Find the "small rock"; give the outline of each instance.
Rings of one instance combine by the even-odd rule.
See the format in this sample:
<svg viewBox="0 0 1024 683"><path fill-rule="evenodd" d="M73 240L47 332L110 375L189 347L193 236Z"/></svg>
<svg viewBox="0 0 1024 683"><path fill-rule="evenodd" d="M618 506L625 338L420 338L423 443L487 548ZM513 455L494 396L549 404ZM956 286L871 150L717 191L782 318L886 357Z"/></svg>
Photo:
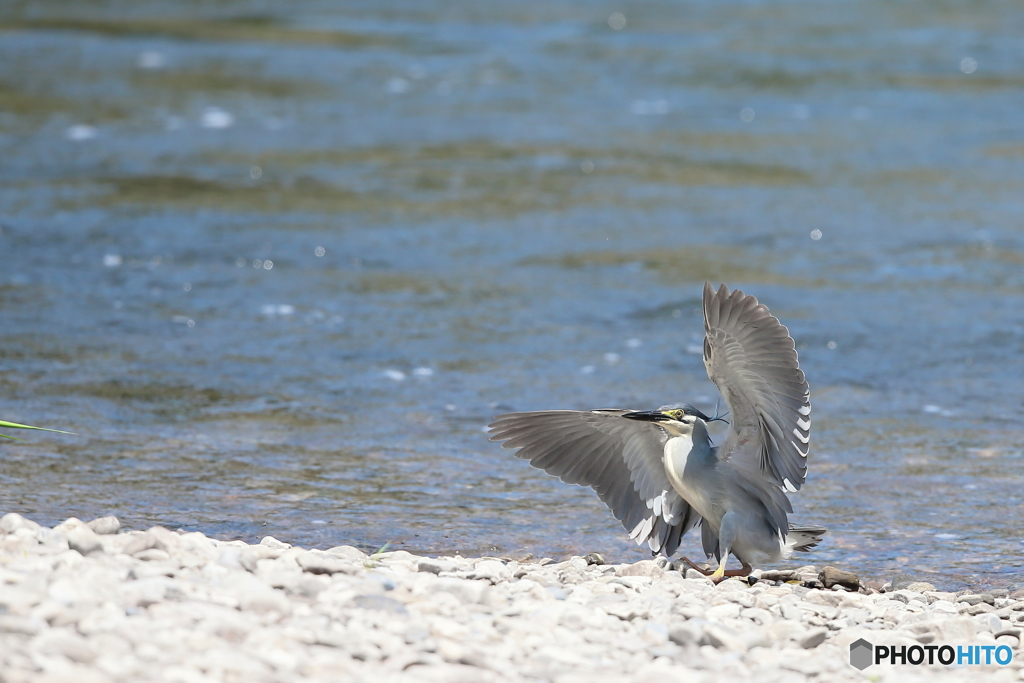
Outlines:
<svg viewBox="0 0 1024 683"><path fill-rule="evenodd" d="M688 579L705 580L710 584L713 583L707 577L706 575L695 569L691 568L687 568L685 571L684 578Z"/></svg>
<svg viewBox="0 0 1024 683"><path fill-rule="evenodd" d="M584 560L586 561L588 565L606 565L607 563L603 557L599 553L593 552L584 556Z"/></svg>
<svg viewBox="0 0 1024 683"><path fill-rule="evenodd" d="M156 526L151 528L144 533L134 537L125 545L122 551L123 554L135 556L139 552L155 548L164 551L170 552L176 549L180 543L179 535L163 527Z"/></svg>
<svg viewBox="0 0 1024 683"><path fill-rule="evenodd" d="M53 528L54 531L67 537L68 534L75 529L85 526L85 523L75 517L70 517Z"/></svg>
<svg viewBox="0 0 1024 683"><path fill-rule="evenodd" d="M95 552L102 552L103 547L98 535L89 527L85 525L81 525L72 529L66 535L68 543L70 549L78 551L81 555L85 556Z"/></svg>
<svg viewBox="0 0 1024 683"><path fill-rule="evenodd" d="M999 617L994 614L988 613L986 614L980 614L974 617L977 627L978 632L990 632L994 634L1002 632L1002 623Z"/></svg>
<svg viewBox="0 0 1024 683"><path fill-rule="evenodd" d="M805 635L799 638L798 643L803 649L813 649L820 645L827 639L829 629L819 628L811 631Z"/></svg>
<svg viewBox="0 0 1024 683"><path fill-rule="evenodd" d="M705 612L705 618L709 620L718 621L737 618L743 608L738 604L733 602L728 602L723 604L718 605L708 608Z"/></svg>
<svg viewBox="0 0 1024 683"><path fill-rule="evenodd" d="M477 562L468 578L489 580L496 583L501 580L506 579L510 576L510 572L504 564L498 560L487 559Z"/></svg>
<svg viewBox="0 0 1024 683"><path fill-rule="evenodd" d="M707 624L704 629L704 636L701 642L710 645L714 648L739 652L747 650L747 645L741 637L730 629L720 625L714 624Z"/></svg>
<svg viewBox="0 0 1024 683"><path fill-rule="evenodd" d="M923 593L937 590L935 586L927 582L922 582L912 582L906 586L906 590L908 590L919 593Z"/></svg>
<svg viewBox="0 0 1024 683"><path fill-rule="evenodd" d="M914 602L923 604L927 602L927 598L921 594L907 589L900 589L887 594L891 600L898 601L907 604Z"/></svg>
<svg viewBox="0 0 1024 683"><path fill-rule="evenodd" d="M351 574L355 573L355 568L349 563L335 557L324 555L317 553L310 552L301 554L297 558L297 564L305 571L314 574L323 574L332 575L338 573L342 573Z"/></svg>
<svg viewBox="0 0 1024 683"><path fill-rule="evenodd" d="M669 629L668 637L670 641L680 646L686 646L697 643L702 638L702 631L698 625L686 623L675 626Z"/></svg>
<svg viewBox="0 0 1024 683"><path fill-rule="evenodd" d="M39 524L33 521L27 519L17 513L8 513L0 517L0 529L6 534L13 534L16 530L24 528L33 531L35 531L40 528Z"/></svg>
<svg viewBox="0 0 1024 683"><path fill-rule="evenodd" d="M354 563L362 565L368 558L366 554L354 547L350 546L338 546L328 549L326 552Z"/></svg>
<svg viewBox="0 0 1024 683"><path fill-rule="evenodd" d="M890 582L891 584L888 591L892 591L904 589L911 584L917 582L916 578L907 574L899 574Z"/></svg>
<svg viewBox="0 0 1024 683"><path fill-rule="evenodd" d="M931 611L939 613L949 614L953 615L958 614L958 609L953 602L941 600L936 600L930 607Z"/></svg>
<svg viewBox="0 0 1024 683"><path fill-rule="evenodd" d="M969 606L965 611L966 614L973 616L994 612L995 608L987 603L982 602L977 604Z"/></svg>
<svg viewBox="0 0 1024 683"><path fill-rule="evenodd" d="M838 585L855 591L860 588L860 581L858 576L854 573L827 566L819 573L817 578L826 589L830 589L834 586Z"/></svg>
<svg viewBox="0 0 1024 683"><path fill-rule="evenodd" d="M88 528L97 534L102 535L107 535L116 534L119 530L121 526L119 520L113 516L104 516L93 520L87 523Z"/></svg>
<svg viewBox="0 0 1024 683"><path fill-rule="evenodd" d="M292 547L291 545L280 541L271 536L267 536L262 538L259 545L270 548L270 549L282 551L287 550Z"/></svg>
<svg viewBox="0 0 1024 683"><path fill-rule="evenodd" d="M969 605L977 605L983 601L980 595L968 594L966 595L962 595L957 597L955 601L965 603Z"/></svg>
<svg viewBox="0 0 1024 683"><path fill-rule="evenodd" d="M425 572L435 574L439 574L442 572L450 572L454 571L458 568L454 563L438 559L427 558L419 561L416 569L420 572Z"/></svg>
<svg viewBox="0 0 1024 683"><path fill-rule="evenodd" d="M953 593L937 591L929 591L924 593L925 597L928 598L929 602L933 603L937 601L942 601L952 603L956 602L956 595Z"/></svg>

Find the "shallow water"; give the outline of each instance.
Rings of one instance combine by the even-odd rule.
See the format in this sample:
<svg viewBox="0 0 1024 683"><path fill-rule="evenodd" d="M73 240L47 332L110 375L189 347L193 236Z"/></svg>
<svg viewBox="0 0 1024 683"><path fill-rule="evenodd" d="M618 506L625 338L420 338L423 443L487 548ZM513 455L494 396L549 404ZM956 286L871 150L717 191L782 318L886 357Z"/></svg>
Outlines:
<svg viewBox="0 0 1024 683"><path fill-rule="evenodd" d="M4 3L0 21L0 417L73 429L79 436L31 435L24 444L0 443L0 511L19 511L41 522L114 513L134 529L159 524L249 540L269 534L293 543L444 553L559 555L596 551L620 562L644 557L591 492L560 484L487 441L482 429L493 415L510 410L603 407L649 408L685 399L712 410L717 395L700 362L699 293L705 277L753 292L792 329L813 392L812 460L808 484L794 499L796 521L822 523L831 531L812 559L883 579L905 572L947 587L1020 585L1024 568L1024 132L1021 110L1024 10L1011 2L631 3L621 30L609 27L609 9L585 3L305 3L300 12L263 2L179 3L97 1L72 9L35 2Z"/></svg>

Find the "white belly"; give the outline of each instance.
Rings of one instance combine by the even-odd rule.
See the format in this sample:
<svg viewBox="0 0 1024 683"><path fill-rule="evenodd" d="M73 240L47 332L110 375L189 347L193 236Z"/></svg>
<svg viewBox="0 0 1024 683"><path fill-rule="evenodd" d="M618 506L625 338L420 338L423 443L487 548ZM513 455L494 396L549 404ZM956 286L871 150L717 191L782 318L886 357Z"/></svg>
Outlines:
<svg viewBox="0 0 1024 683"><path fill-rule="evenodd" d="M687 461L691 454L693 445L691 439L686 436L679 436L671 439L666 443L664 457L666 473L674 489L703 517L716 524L719 520L718 516L714 514L710 501L704 489L696 482L685 476Z"/></svg>

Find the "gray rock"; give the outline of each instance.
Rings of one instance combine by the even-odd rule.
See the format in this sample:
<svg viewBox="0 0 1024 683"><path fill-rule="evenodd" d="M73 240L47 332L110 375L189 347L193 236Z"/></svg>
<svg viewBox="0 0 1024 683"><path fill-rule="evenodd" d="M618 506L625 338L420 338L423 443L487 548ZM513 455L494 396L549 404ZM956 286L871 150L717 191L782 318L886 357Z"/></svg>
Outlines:
<svg viewBox="0 0 1024 683"><path fill-rule="evenodd" d="M455 563L441 559L428 558L420 560L417 564L417 571L431 573L436 575L442 572L454 572L458 567Z"/></svg>
<svg viewBox="0 0 1024 683"><path fill-rule="evenodd" d="M826 589L830 589L834 586L838 585L855 591L860 588L860 579L856 574L829 566L827 566L818 574L817 578Z"/></svg>
<svg viewBox="0 0 1024 683"><path fill-rule="evenodd" d="M981 596L973 594L967 594L965 595L961 595L956 598L957 602L962 602L972 606L983 602Z"/></svg>
<svg viewBox="0 0 1024 683"><path fill-rule="evenodd" d="M106 516L94 519L87 523L88 528L97 534L102 535L107 535L116 534L119 530L121 526L119 520L113 516Z"/></svg>
<svg viewBox="0 0 1024 683"><path fill-rule="evenodd" d="M812 649L817 647L825 641L828 635L828 629L818 628L812 630L798 640L798 644L805 649Z"/></svg>
<svg viewBox="0 0 1024 683"><path fill-rule="evenodd" d="M607 563L603 557L603 556L595 552L586 554L583 559L587 562L588 565L606 565Z"/></svg>

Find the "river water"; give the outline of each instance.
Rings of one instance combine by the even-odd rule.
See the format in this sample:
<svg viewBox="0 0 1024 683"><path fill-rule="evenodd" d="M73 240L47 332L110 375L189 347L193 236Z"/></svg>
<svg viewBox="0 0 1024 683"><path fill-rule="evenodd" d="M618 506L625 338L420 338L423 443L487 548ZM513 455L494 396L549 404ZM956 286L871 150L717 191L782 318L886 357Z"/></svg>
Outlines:
<svg viewBox="0 0 1024 683"><path fill-rule="evenodd" d="M1024 8L1014 2L516 2L133 2L97 1L75 5L11 1L0 12L0 418L70 429L78 436L29 434L25 442L0 444L0 512L16 511L45 523L114 513L132 529L158 524L251 541L268 534L292 543L436 553L561 555L598 551L617 562L644 558L591 491L563 485L488 441L483 430L493 415L511 410L614 407L646 409L681 400L712 411L717 395L701 364L699 298L705 278L752 292L790 327L813 392L810 480L794 500L794 521L824 524L831 532L811 560L885 580L903 572L946 587L1020 586L1024 574L1024 132ZM698 536L683 549L699 558Z"/></svg>

